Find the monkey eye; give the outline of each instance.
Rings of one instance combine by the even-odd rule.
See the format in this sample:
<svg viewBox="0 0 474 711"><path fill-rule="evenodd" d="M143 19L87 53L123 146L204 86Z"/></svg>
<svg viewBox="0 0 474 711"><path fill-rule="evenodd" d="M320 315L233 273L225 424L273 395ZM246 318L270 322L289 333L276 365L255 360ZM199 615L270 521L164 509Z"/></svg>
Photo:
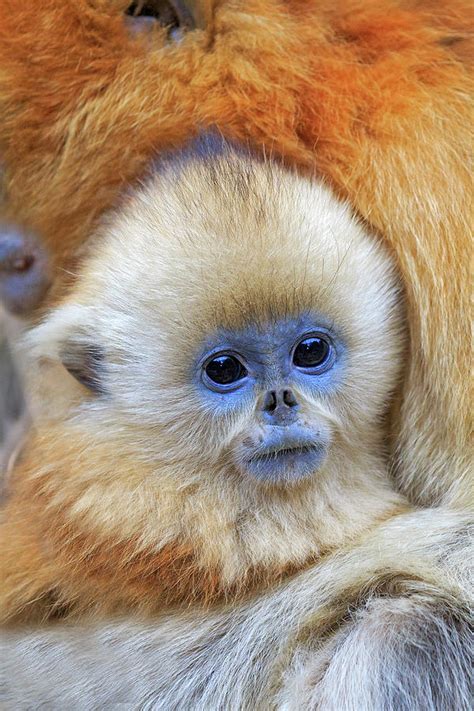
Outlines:
<svg viewBox="0 0 474 711"><path fill-rule="evenodd" d="M316 373L321 373L328 369L333 365L335 357L335 352L331 341L328 336L321 334L307 336L298 342L293 352L292 362L296 367L305 371L312 371Z"/></svg>
<svg viewBox="0 0 474 711"><path fill-rule="evenodd" d="M187 9L182 0L137 0L130 4L126 11L126 15L135 19L137 23L144 22L156 22L163 27L167 27L170 35L173 36L177 31L190 30L194 29L195 25L192 15ZM137 24L137 30L141 26Z"/></svg>
<svg viewBox="0 0 474 711"><path fill-rule="evenodd" d="M204 367L204 381L206 385L212 389L224 389L237 383L248 375L245 367L237 357L231 354L220 354L208 360Z"/></svg>

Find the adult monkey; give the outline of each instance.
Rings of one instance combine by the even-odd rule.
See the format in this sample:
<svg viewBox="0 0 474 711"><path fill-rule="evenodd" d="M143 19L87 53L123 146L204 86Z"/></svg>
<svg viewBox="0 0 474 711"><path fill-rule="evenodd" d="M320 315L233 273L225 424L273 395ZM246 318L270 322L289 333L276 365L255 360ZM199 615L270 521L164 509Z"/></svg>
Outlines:
<svg viewBox="0 0 474 711"><path fill-rule="evenodd" d="M4 0L0 8L0 150L5 161L6 216L40 233L51 256L56 277L49 299L57 300L74 270L74 261L93 224L125 184L135 180L154 151L176 146L211 122L230 138L248 139L258 147L278 153L301 170L317 170L385 237L396 253L406 283L411 331L411 353L394 433L394 449L400 486L416 503L466 503L471 499L467 467L468 406L466 320L469 181L466 128L470 115L467 35L472 16L468 0L455 0L451 3L402 0L287 1L259 0L174 2L167 15L163 2L131 3L126 0L49 0L33 4ZM174 28L200 26L174 42L179 33L159 29L136 33L136 15L171 23Z"/></svg>

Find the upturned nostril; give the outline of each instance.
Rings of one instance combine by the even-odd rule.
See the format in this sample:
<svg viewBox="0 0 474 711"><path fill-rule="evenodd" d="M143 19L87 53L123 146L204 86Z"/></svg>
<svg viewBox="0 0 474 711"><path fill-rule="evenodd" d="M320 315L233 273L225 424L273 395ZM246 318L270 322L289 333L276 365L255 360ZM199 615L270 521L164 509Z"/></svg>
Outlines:
<svg viewBox="0 0 474 711"><path fill-rule="evenodd" d="M283 395L283 403L289 407L293 407L297 405L297 401L295 396L292 390L284 390Z"/></svg>
<svg viewBox="0 0 474 711"><path fill-rule="evenodd" d="M263 404L263 409L268 412L272 412L276 409L277 405L277 399L275 391L271 391L266 393Z"/></svg>
<svg viewBox="0 0 474 711"><path fill-rule="evenodd" d="M273 415L282 414L289 408L295 408L298 404L295 396L292 390L286 389L287 390L273 391L268 391L265 395L263 401L262 408L266 413L270 413Z"/></svg>

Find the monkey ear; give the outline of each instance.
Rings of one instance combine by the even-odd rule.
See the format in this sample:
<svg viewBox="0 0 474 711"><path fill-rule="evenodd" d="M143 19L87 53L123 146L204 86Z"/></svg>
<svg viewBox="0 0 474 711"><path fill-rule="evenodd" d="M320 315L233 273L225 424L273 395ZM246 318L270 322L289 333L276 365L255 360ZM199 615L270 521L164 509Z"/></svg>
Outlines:
<svg viewBox="0 0 474 711"><path fill-rule="evenodd" d="M105 393L104 385L105 359L104 349L96 343L76 340L72 338L65 342L59 352L59 356L62 363L66 369L77 381L96 394L101 395Z"/></svg>
<svg viewBox="0 0 474 711"><path fill-rule="evenodd" d="M42 368L56 364L65 368L74 379L93 393L100 395L105 393L106 360L104 347L97 340L97 326L94 309L81 304L65 304L50 313L44 322L30 330L24 338L25 351L32 360L31 365ZM53 371L52 379L58 377L57 371Z"/></svg>

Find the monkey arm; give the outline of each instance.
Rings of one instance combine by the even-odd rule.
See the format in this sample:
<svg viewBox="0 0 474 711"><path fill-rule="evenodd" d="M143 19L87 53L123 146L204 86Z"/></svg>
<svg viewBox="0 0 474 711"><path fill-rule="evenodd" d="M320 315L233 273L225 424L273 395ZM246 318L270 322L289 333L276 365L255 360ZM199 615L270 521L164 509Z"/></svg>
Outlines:
<svg viewBox="0 0 474 711"><path fill-rule="evenodd" d="M287 682L280 695L281 702L285 709L309 708L314 709L351 709L364 711L372 709L406 711L413 709L456 709L467 711L471 708L471 674L472 618L468 607L450 593L421 581L405 581L398 593L388 597L374 595L358 608L352 611L348 620L323 642L317 640L300 646L294 656Z"/></svg>
<svg viewBox="0 0 474 711"><path fill-rule="evenodd" d="M381 710L440 709L454 708L469 711L472 701L472 621L473 580L469 565L473 555L472 537L472 520L457 530L453 528L448 534L450 513L432 510L401 518L407 522L407 536L416 534L416 529L426 524L417 554L413 545L406 547L400 561L409 565L412 554L419 556L419 569L414 565L411 573L397 573L390 579L395 570L388 564L378 583L368 584L357 601L349 605L344 618L330 621L323 636L317 626L300 637L303 641L296 647L278 698L284 709L310 708L315 709ZM385 531L395 531L399 524L394 520ZM436 562L428 560L430 551L436 555ZM433 540L429 543L430 531L435 533ZM382 549L380 561L383 565L384 554Z"/></svg>
<svg viewBox="0 0 474 711"><path fill-rule="evenodd" d="M39 699L53 709L69 704L79 709L120 703L152 709L203 708L316 708L329 695L333 704L345 694L342 704L322 707L344 709L407 708L407 698L415 708L465 708L469 648L467 605L473 591L467 568L472 549L469 518L463 514L431 509L399 516L371 533L360 545L330 557L253 601L210 611L193 609L158 616L152 624L128 619L77 625L61 624L40 630L9 630L0 640L2 702L34 705ZM436 688L439 698L432 700L430 688ZM369 705L373 699L383 701L380 706Z"/></svg>

